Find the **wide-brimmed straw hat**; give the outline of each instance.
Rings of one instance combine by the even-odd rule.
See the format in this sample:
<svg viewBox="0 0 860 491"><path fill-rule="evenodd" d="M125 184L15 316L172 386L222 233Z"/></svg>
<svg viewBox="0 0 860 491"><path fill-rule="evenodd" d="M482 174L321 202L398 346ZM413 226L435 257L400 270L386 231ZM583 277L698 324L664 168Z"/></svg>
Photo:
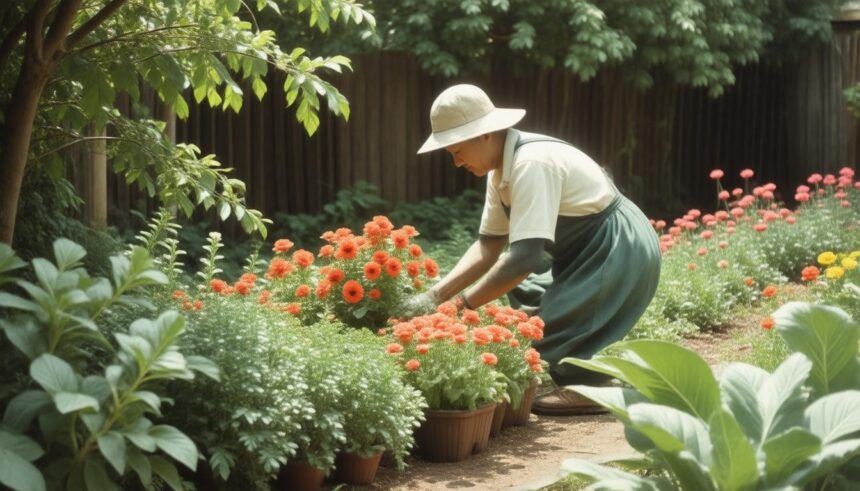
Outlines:
<svg viewBox="0 0 860 491"><path fill-rule="evenodd" d="M448 88L437 97L432 105L430 114L432 133L418 151L419 154L443 148L485 134L511 127L523 118L526 113L525 109L515 109L497 108L483 90L476 86L467 84L460 84Z"/></svg>

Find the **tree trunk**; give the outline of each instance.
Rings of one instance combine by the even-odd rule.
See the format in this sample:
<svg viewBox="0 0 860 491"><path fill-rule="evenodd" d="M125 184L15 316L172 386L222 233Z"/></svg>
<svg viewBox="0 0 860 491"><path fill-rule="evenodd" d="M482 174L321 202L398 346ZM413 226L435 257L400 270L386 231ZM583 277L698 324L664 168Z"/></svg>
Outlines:
<svg viewBox="0 0 860 491"><path fill-rule="evenodd" d="M20 74L8 105L5 110L6 120L5 130L0 137L0 187L0 242L12 243L17 212L17 206L28 157L30 142L34 121L41 95L51 71L51 67L32 58L27 54L24 59Z"/></svg>

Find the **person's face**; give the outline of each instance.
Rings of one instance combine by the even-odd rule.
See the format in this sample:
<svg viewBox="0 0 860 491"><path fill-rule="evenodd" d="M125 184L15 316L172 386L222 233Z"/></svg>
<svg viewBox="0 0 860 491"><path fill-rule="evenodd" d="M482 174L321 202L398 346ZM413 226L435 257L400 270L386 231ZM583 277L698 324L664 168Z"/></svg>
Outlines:
<svg viewBox="0 0 860 491"><path fill-rule="evenodd" d="M469 140L446 147L446 148L452 156L455 167L464 167L470 172L476 176L485 176L489 171L498 166L497 157L494 146L492 145L493 139L491 134L485 134Z"/></svg>

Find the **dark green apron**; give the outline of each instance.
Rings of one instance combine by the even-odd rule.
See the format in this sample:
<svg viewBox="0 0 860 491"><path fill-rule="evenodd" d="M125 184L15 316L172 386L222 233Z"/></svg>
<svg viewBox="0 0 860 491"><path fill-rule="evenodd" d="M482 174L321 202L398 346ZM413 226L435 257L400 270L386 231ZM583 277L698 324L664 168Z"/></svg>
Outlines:
<svg viewBox="0 0 860 491"><path fill-rule="evenodd" d="M634 326L654 296L659 281L661 256L657 235L640 209L620 193L608 207L595 214L574 217L558 216L554 244L547 243L547 250L553 259L551 268L544 272L531 274L508 295L513 307L534 310L545 322L544 338L532 344L549 363L551 377L559 385L598 383L606 377L561 361L568 357L588 359L607 346L622 339ZM515 146L514 152L524 144L540 141L566 142L546 137L520 140ZM511 209L503 204L508 217Z"/></svg>

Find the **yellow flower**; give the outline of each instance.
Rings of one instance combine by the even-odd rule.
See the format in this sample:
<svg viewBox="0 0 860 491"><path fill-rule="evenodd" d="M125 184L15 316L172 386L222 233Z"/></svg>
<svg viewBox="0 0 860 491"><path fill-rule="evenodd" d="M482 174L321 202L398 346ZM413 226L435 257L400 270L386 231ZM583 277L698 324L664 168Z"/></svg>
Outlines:
<svg viewBox="0 0 860 491"><path fill-rule="evenodd" d="M824 266L828 266L836 262L838 256L832 252L828 251L820 254L817 259L818 263Z"/></svg>
<svg viewBox="0 0 860 491"><path fill-rule="evenodd" d="M849 256L851 259L858 260L856 259L860 258L860 250L856 251L854 251L849 254Z"/></svg>
<svg viewBox="0 0 860 491"><path fill-rule="evenodd" d="M847 258L842 259L841 264L842 267L847 270L854 270L857 266L857 261L854 259L849 257L845 257Z"/></svg>
<svg viewBox="0 0 860 491"><path fill-rule="evenodd" d="M837 279L841 278L844 274L844 268L837 266L828 267L825 271L825 274L828 279Z"/></svg>

